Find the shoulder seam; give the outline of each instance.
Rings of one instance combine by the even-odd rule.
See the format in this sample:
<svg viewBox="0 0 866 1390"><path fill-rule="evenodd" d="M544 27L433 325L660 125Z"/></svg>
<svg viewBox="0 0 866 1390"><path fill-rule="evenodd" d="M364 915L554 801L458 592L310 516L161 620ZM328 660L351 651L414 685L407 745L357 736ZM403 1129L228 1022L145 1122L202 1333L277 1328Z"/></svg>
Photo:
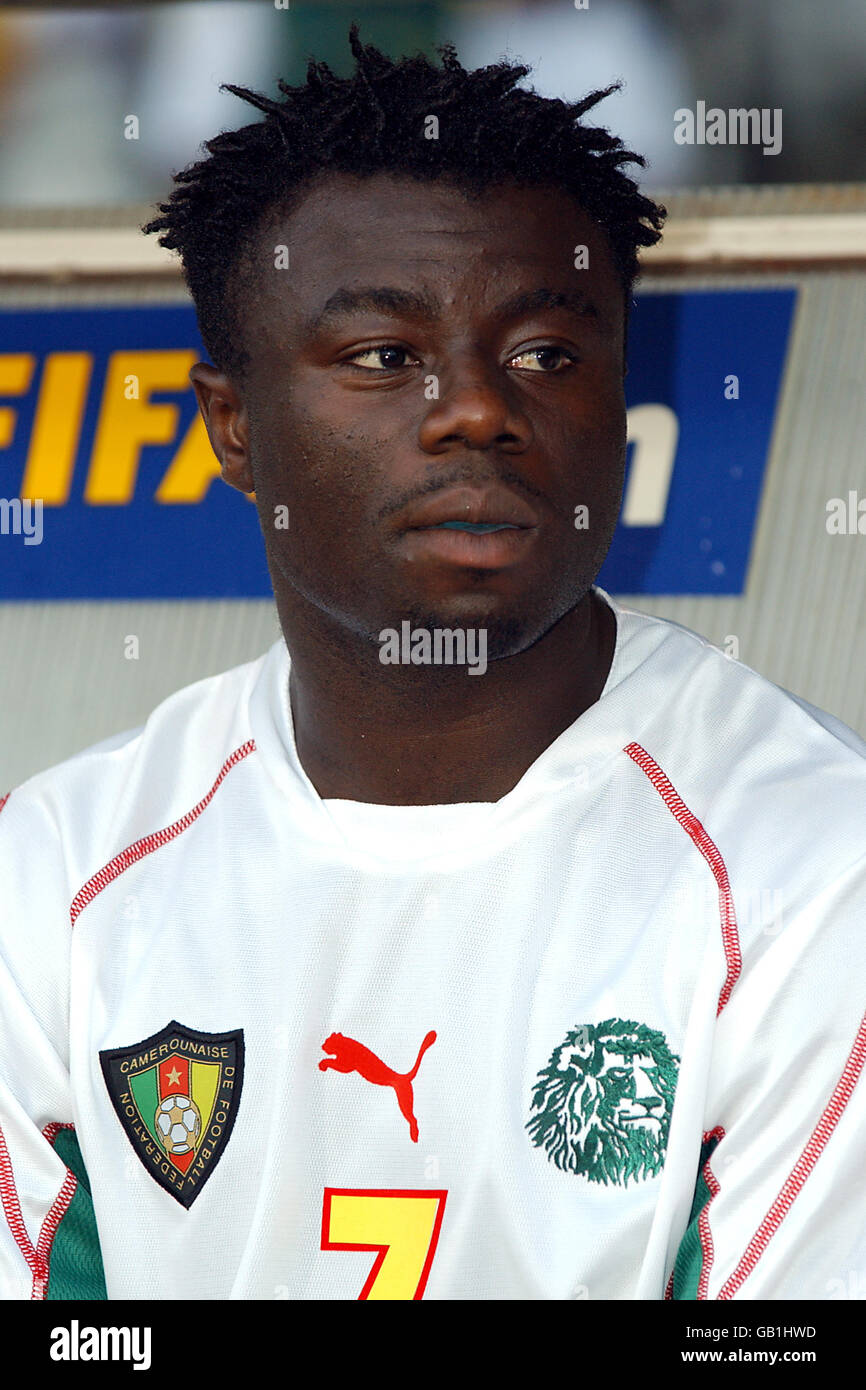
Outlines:
<svg viewBox="0 0 866 1390"><path fill-rule="evenodd" d="M89 878L72 900L70 907L70 925L73 929L77 919L86 906L109 884L139 859L170 842L190 826L207 807L225 777L232 768L256 749L255 741L250 739L235 750L224 762L211 788L195 807L169 826L141 838L116 855L101 869Z"/></svg>
<svg viewBox="0 0 866 1390"><path fill-rule="evenodd" d="M660 796L671 813L689 836L707 862L716 880L719 892L720 927L727 971L718 1002L717 1017L728 1002L742 968L742 961L734 903L726 867L720 851L699 820L688 808L660 767L639 743L631 742L623 750L645 774Z"/></svg>

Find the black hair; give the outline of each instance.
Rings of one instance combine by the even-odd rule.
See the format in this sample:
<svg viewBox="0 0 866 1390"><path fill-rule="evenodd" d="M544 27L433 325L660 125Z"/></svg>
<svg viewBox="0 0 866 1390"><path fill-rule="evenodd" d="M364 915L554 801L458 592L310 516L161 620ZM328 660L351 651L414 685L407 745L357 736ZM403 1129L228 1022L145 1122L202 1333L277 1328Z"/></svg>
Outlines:
<svg viewBox="0 0 866 1390"><path fill-rule="evenodd" d="M625 323L638 267L638 247L656 244L667 210L642 195L620 165L647 162L604 129L582 125L580 117L621 85L617 82L572 104L515 86L531 69L504 61L472 71L462 68L452 44L438 46L441 68L421 54L395 62L373 46L362 44L352 23L348 41L357 61L355 75L339 79L324 62L309 59L305 85L291 87L279 80L282 103L232 83L221 86L264 112L266 119L216 136L203 144L209 155L174 175L175 188L142 232L161 232L159 244L179 252L204 344L215 365L240 383L248 363L235 293L241 273L250 269L255 235L271 209L290 210L317 176L340 171L363 177L382 172L426 180L442 179L475 193L505 182L565 191L605 232L625 297ZM438 119L438 138L425 138L425 124L432 115Z"/></svg>

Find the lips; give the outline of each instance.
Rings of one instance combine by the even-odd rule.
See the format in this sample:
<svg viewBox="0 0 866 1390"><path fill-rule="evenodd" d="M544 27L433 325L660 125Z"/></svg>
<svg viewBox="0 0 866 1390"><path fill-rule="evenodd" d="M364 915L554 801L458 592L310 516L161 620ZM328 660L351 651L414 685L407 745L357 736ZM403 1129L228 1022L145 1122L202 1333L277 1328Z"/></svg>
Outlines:
<svg viewBox="0 0 866 1390"><path fill-rule="evenodd" d="M477 534L485 534L494 529L528 529L538 526L539 519L536 513L519 495L500 485L492 485L484 488L462 487L443 489L416 503L402 514L399 520L402 530L416 530L442 528L463 530Z"/></svg>
<svg viewBox="0 0 866 1390"><path fill-rule="evenodd" d="M475 570L504 571L524 563L535 547L541 532L538 527L507 525L479 532L439 524L432 526L411 528L403 531L399 542L405 558L412 564L430 564L440 567Z"/></svg>
<svg viewBox="0 0 866 1390"><path fill-rule="evenodd" d="M510 523L473 523L465 521L448 521L439 523L437 527L423 529L450 529L466 531L472 534L487 534L506 529L522 529Z"/></svg>

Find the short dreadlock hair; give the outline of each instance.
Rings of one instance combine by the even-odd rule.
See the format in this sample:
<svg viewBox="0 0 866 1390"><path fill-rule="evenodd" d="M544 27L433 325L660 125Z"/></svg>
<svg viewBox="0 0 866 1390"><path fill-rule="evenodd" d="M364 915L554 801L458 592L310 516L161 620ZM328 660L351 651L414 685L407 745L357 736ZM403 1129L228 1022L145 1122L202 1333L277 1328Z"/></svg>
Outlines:
<svg viewBox="0 0 866 1390"><path fill-rule="evenodd" d="M357 62L354 76L338 79L325 63L310 58L305 85L291 87L279 79L282 103L232 83L220 86L265 112L265 119L217 136L203 144L209 155L174 175L175 188L142 232L161 232L160 245L179 252L205 347L218 368L241 383L248 363L235 291L241 275L252 269L255 237L273 208L289 213L318 175L340 172L366 177L381 172L418 179L447 181L472 194L506 182L565 191L606 233L625 299L625 322L638 267L637 248L657 243L667 210L644 196L619 166L647 162L604 129L580 125L580 117L621 85L617 82L573 104L515 87L532 69L503 61L471 72L463 68L451 43L440 45L441 69L422 54L395 62L373 46L361 44L356 23L350 25L349 43ZM424 138L425 123L432 114L438 118L438 139Z"/></svg>

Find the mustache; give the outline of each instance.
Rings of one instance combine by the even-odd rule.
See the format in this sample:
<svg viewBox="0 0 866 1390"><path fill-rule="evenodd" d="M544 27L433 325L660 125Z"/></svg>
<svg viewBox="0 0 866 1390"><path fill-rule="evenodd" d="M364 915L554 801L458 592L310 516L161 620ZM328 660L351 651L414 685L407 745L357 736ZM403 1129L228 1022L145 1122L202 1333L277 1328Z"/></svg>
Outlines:
<svg viewBox="0 0 866 1390"><path fill-rule="evenodd" d="M430 478L420 487L416 486L398 495L382 506L377 514L378 520L386 520L414 503L432 494L456 485L463 484L479 488L493 484L509 486L534 498L544 499L543 493L510 467L480 470L477 463L467 463Z"/></svg>

